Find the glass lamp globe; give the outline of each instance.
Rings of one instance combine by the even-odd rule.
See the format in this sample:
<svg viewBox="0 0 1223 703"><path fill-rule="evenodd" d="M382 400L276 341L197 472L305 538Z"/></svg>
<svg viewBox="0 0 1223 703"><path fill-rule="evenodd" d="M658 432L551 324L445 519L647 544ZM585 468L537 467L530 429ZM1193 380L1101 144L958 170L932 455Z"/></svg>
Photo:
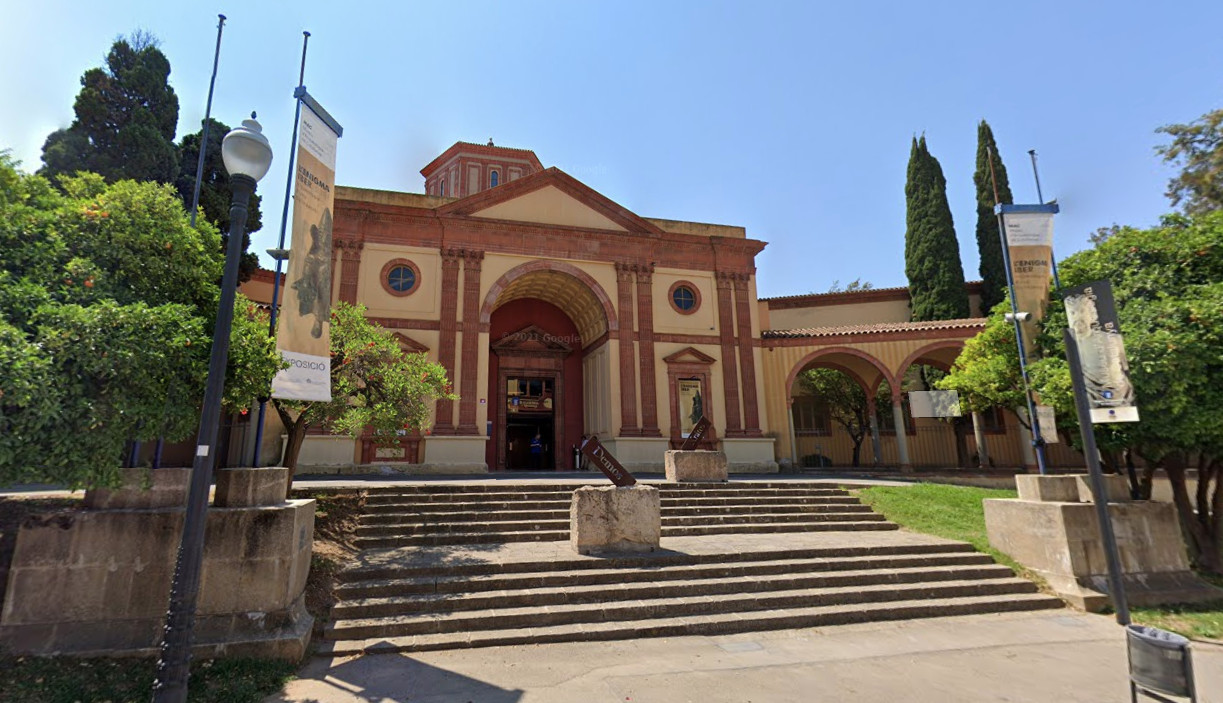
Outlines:
<svg viewBox="0 0 1223 703"><path fill-rule="evenodd" d="M273 154L268 141L261 131L261 126L254 118L254 112L252 118L243 121L242 126L234 129L224 136L222 147L222 155L225 168L230 175L246 175L258 182L270 168Z"/></svg>

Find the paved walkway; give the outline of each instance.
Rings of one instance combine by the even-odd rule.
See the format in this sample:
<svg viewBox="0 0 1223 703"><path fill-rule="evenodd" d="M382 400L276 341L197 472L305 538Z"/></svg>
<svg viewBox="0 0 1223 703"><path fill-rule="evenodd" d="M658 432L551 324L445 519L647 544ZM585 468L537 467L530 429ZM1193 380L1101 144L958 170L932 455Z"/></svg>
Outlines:
<svg viewBox="0 0 1223 703"><path fill-rule="evenodd" d="M721 636L648 639L621 642L556 644L313 660L282 693L266 699L266 703L399 703L589 703L619 701L642 703L802 702L1024 703L1129 701L1123 630L1109 618L1066 610L932 619ZM1195 666L1201 703L1223 703L1223 646L1195 644Z"/></svg>

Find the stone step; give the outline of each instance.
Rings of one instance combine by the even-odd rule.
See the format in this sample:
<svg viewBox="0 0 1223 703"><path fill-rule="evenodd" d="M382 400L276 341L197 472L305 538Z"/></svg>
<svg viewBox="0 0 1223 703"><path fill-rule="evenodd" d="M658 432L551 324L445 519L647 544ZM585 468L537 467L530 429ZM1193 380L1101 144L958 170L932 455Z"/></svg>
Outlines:
<svg viewBox="0 0 1223 703"><path fill-rule="evenodd" d="M325 629L327 639L360 639L547 626L605 622L644 620L662 617L679 617L833 605L845 608L864 603L977 596L1007 596L1032 593L1037 589L1025 579L1005 578L842 586L728 594L664 597L621 602L565 603L543 607L529 606L470 611L448 611L369 618L335 619Z"/></svg>
<svg viewBox="0 0 1223 703"><path fill-rule="evenodd" d="M522 488L486 491L461 492L452 490L432 492L419 491L370 493L367 497L367 506L387 503L472 502L520 501L557 499L570 496L580 485L554 489ZM721 498L773 496L784 497L849 497L845 490L832 488L729 488L724 484L713 484L714 487L679 488L665 486L659 487L661 498Z"/></svg>
<svg viewBox="0 0 1223 703"><path fill-rule="evenodd" d="M1058 599L1038 593L1003 596L977 596L867 603L848 608L835 605L808 606L748 613L722 613L694 616L665 616L644 621L583 623L512 629L379 638L375 641L360 640L320 641L316 652L317 656L334 656L533 644L636 639L646 637L717 635L920 618L1050 609L1064 607Z"/></svg>
<svg viewBox="0 0 1223 703"><path fill-rule="evenodd" d="M570 515L569 505L565 505L563 509L526 509L487 511L481 510L468 513L457 511L419 512L403 512L368 514L362 516L360 523L362 527L385 525L407 525L423 523L467 521L496 522L507 522L553 520L568 520Z"/></svg>
<svg viewBox="0 0 1223 703"><path fill-rule="evenodd" d="M458 532L480 532L546 530L568 530L570 525L569 511L559 511L550 516L525 519L525 515L507 513L499 516L477 515L463 517L451 515L443 516L445 522L420 516L405 516L403 520L396 522L363 523L355 530L358 537L402 534L428 534ZM662 526L740 525L762 523L776 523L799 522L806 523L872 521L884 521L885 517L870 511L836 512L720 514L671 515L664 513L661 517Z"/></svg>
<svg viewBox="0 0 1223 703"><path fill-rule="evenodd" d="M700 597L891 584L933 583L947 581L1005 579L1014 576L1009 568L996 564L978 565L851 570L827 573L785 573L736 575L623 583L569 584L556 586L455 593L432 593L346 599L333 607L331 615L334 620L346 620L492 609L537 608L552 606L685 597Z"/></svg>
<svg viewBox="0 0 1223 703"><path fill-rule="evenodd" d="M517 506L495 510L476 508L469 511L455 510L437 510L431 507L418 512L406 510L402 511L369 513L361 517L361 525L397 525L413 523L445 522L465 519L498 521L541 520L569 519L570 505L564 502L553 507L531 506ZM868 506L857 504L785 504L764 503L755 505L662 506L662 518L707 515L741 515L795 513L814 514L837 513L853 513L868 514L873 512Z"/></svg>
<svg viewBox="0 0 1223 703"><path fill-rule="evenodd" d="M554 529L539 529L508 531L464 532L442 532L408 535L402 534L402 530L396 531L393 536L358 536L354 541L356 546L361 549L422 545L486 544L531 541L564 541L569 539L568 521L564 521L564 530ZM885 521L859 521L838 522L763 522L743 524L680 526L661 526L661 537L731 534L760 534L790 532L869 531L898 530L898 525Z"/></svg>
<svg viewBox="0 0 1223 703"><path fill-rule="evenodd" d="M564 558L497 562L471 563L459 560L427 565L405 565L409 553L401 554L395 548L370 553L377 563L347 568L336 575L340 583L355 583L363 581L434 577L465 579L503 574L528 574L546 572L577 572L628 569L656 570L684 566L720 565L750 562L772 562L784 560L838 560L868 558L942 557L950 555L988 559L966 543L953 542L857 546L849 545L797 548L778 547L738 553L716 552L695 554L663 551L643 554L625 554L595 559L572 554Z"/></svg>
<svg viewBox="0 0 1223 703"><path fill-rule="evenodd" d="M482 533L543 531L567 531L570 526L570 520L566 514L564 519L516 521L510 520L490 520L484 517L474 517L469 520L455 520L448 522L410 522L359 526L355 532L357 537L389 536L398 534L409 535L465 533ZM830 523L873 522L885 522L885 517L876 513L777 513L753 515L710 515L661 517L661 526L665 532L667 528L772 525L797 523L807 525Z"/></svg>
<svg viewBox="0 0 1223 703"><path fill-rule="evenodd" d="M989 556L975 552L950 552L944 553L892 554L838 557L780 558L767 560L635 565L613 568L588 568L552 570L550 564L540 564L540 571L479 574L418 574L411 570L403 570L398 577L359 580L343 583L336 588L336 595L343 601L365 598L382 598L415 594L474 592L603 584L623 584L657 581L787 574L827 573L881 569L924 568L995 565Z"/></svg>
<svg viewBox="0 0 1223 703"><path fill-rule="evenodd" d="M394 502L365 506L369 514L378 514L400 512L471 512L532 509L539 510L564 509L571 505L573 497L569 494L554 499L525 501L455 502ZM661 497L659 504L665 508L694 507L724 508L729 509L752 508L762 505L813 506L857 506L862 504L856 499L848 496L808 497L796 497L722 498L671 498Z"/></svg>
<svg viewBox="0 0 1223 703"><path fill-rule="evenodd" d="M608 481L598 474L592 474L590 481L579 483L526 482L510 484L498 482L482 483L427 483L423 484L375 487L367 489L368 496L427 494L435 495L448 493L471 494L523 491L571 491L586 485L608 485ZM722 490L769 490L839 491L844 493L845 489L824 483L783 481L733 481L716 483L700 482L688 482L674 483L652 479L640 481L644 485L672 491L717 489Z"/></svg>

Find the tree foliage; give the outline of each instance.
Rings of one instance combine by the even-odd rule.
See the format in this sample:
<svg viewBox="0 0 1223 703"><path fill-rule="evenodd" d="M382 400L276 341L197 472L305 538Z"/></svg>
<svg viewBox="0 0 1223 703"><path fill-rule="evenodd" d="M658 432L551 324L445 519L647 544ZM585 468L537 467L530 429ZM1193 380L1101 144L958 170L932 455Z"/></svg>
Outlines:
<svg viewBox="0 0 1223 703"><path fill-rule="evenodd" d="M205 154L199 201L199 216L205 217L221 231L221 246L223 251L226 246L230 224L229 210L232 196L230 189L228 173L224 167L221 150L222 139L230 130L230 126L210 118L207 148ZM185 207L189 212L193 201L200 148L203 138L203 129L197 132L184 136L178 147L180 159L179 171L174 184ZM261 197L257 194L252 194L250 201L243 244L244 253L240 270L240 281L246 281L259 267L257 255L249 251L250 234L261 229Z"/></svg>
<svg viewBox="0 0 1223 703"><path fill-rule="evenodd" d="M905 240L906 273L912 302L911 319L916 321L968 318L970 309L953 221L946 195L946 183L940 164L929 152L924 135L919 139L913 138L906 182L907 226Z"/></svg>
<svg viewBox="0 0 1223 703"><path fill-rule="evenodd" d="M1142 230L1122 226L1092 249L1074 254L1059 265L1063 286L1073 286L1106 278L1112 285L1141 418L1141 422L1095 425L1096 439L1103 452L1126 450L1145 460L1152 471L1161 468L1167 472L1190 551L1199 567L1223 573L1223 415L1217 411L1218 389L1223 385L1223 261L1223 210L1196 216L1168 215L1160 226ZM986 330L968 343L943 387L958 389L971 405L983 399L1014 407L1006 398L1021 397L1013 339L1005 340L1005 325L992 320ZM1033 385L1045 403L1054 406L1062 428L1077 445L1078 429L1061 330L1067 325L1064 307L1055 300L1042 324L1038 345L1044 357L1029 367ZM1186 480L1186 467L1198 467L1197 491L1190 497Z"/></svg>
<svg viewBox="0 0 1223 703"><path fill-rule="evenodd" d="M129 38L121 38L113 44L103 67L88 69L81 78L81 88L74 105L75 119L69 127L52 133L43 146L44 175L70 174L80 171L98 173L109 183L125 179L171 183L178 174L178 155L173 141L178 118L178 98L168 83L170 64L151 36L138 33Z"/></svg>
<svg viewBox="0 0 1223 703"><path fill-rule="evenodd" d="M1004 299L1007 289L1007 278L997 217L993 208L997 203L1009 204L1013 202L1008 177L997 148L991 128L983 119L978 126L978 138L976 158L976 168L973 178L976 189L977 209L976 236L980 260L979 271L982 281L981 309L985 311L991 310ZM997 186L997 198L995 198L995 181ZM991 159L993 168L991 176Z"/></svg>
<svg viewBox="0 0 1223 703"><path fill-rule="evenodd" d="M1174 206L1181 205L1186 213L1193 215L1223 208L1223 108L1208 113L1190 124L1174 124L1161 127L1156 131L1171 136L1172 143L1156 148L1165 161L1180 168L1180 172L1168 182L1167 194Z"/></svg>
<svg viewBox="0 0 1223 703"><path fill-rule="evenodd" d="M808 393L818 397L827 403L832 420L843 427L853 443L852 465L856 467L860 465L860 451L863 440L870 427L870 417L868 399L865 391L857 381L841 371L828 368L811 368L799 375L800 386Z"/></svg>
<svg viewBox="0 0 1223 703"><path fill-rule="evenodd" d="M107 483L115 478L124 443L131 439L184 439L196 429L217 305L222 261L215 229L209 223L191 229L175 193L167 186L123 180L108 186L96 173L61 178L62 191L52 188L45 178L20 174L11 160L0 159L0 363L6 371L0 375L0 482L47 481L75 486ZM231 339L230 376L225 400L231 408L244 407L283 365L267 337L266 321L256 322L253 304L241 297Z"/></svg>
<svg viewBox="0 0 1223 703"><path fill-rule="evenodd" d="M332 306L330 331L332 400L328 402L304 402L273 399L273 404L288 432L288 444L282 465L290 469L290 482L307 428L323 424L335 432L357 437L370 429L381 442L393 444L401 431L419 431L427 425L433 400L453 397L444 367L428 360L426 355L406 353L386 330L365 318L365 308L341 302Z"/></svg>

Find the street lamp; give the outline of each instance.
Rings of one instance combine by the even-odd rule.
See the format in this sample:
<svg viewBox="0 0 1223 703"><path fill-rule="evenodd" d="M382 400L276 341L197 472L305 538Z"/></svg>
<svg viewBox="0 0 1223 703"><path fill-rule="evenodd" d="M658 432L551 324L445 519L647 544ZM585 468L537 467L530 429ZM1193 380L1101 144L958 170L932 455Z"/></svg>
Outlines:
<svg viewBox="0 0 1223 703"><path fill-rule="evenodd" d="M259 180L268 172L272 159L272 151L253 112L251 118L223 137L222 150L224 165L229 174L232 194L229 236L205 393L182 535L175 568L153 699L157 703L182 703L186 701L193 627L202 565L209 489L216 459L216 449L238 274L249 201Z"/></svg>

